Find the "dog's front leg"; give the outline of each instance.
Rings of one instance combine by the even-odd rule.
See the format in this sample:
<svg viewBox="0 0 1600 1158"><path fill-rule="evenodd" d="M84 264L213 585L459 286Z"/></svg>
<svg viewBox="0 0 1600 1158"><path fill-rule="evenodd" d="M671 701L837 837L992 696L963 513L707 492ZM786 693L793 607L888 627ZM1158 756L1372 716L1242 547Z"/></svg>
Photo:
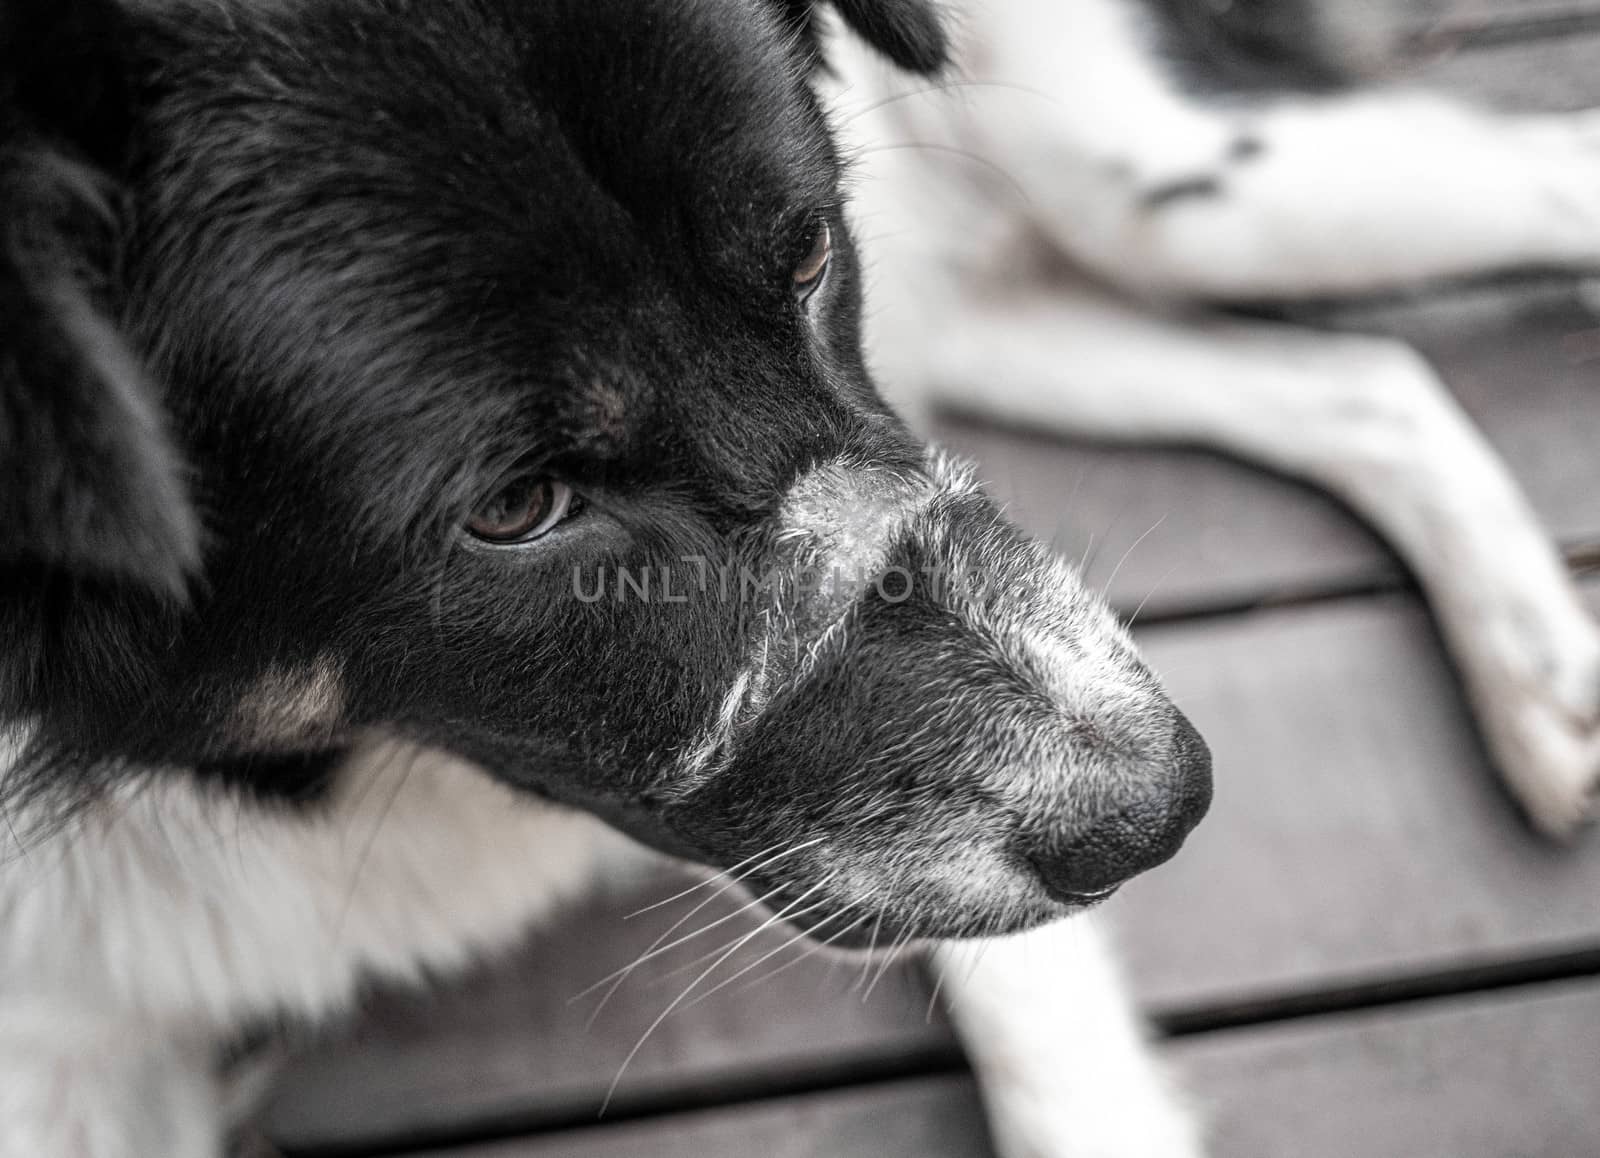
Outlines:
<svg viewBox="0 0 1600 1158"><path fill-rule="evenodd" d="M932 970L978 1077L1000 1158L1192 1158L1202 1153L1198 1129L1146 1044L1144 1028L1124 989L1102 933L1086 919L1050 925L1020 936L975 943L941 945L931 955Z"/></svg>
<svg viewBox="0 0 1600 1158"><path fill-rule="evenodd" d="M1149 40L1141 5L1119 0L992 0L966 31L962 79L944 92L858 64L840 104L846 127L879 171L910 170L873 219L903 220L906 202L928 200L939 215L938 244L981 249L996 232L995 221L1015 221L1025 232L1025 252L992 255L1012 267L1038 249L1040 237L1107 282L1164 300L1262 301L1346 295L1530 267L1600 271L1600 113L1514 115L1423 92L1391 90L1212 104L1190 95ZM975 199L983 210L954 221L947 214ZM950 176L951 156L972 158L957 181Z"/></svg>
<svg viewBox="0 0 1600 1158"><path fill-rule="evenodd" d="M1196 118L1208 133L1229 125L1229 144L1193 171L1141 179L1139 161L1097 170L1075 142L1047 127L997 119L980 127L996 139L997 161L1028 191L1036 222L1063 250L1107 280L1142 294L1181 300L1236 301L1291 300L1357 294L1532 268L1588 272L1600 269L1600 115L1522 116L1491 112L1426 94L1384 92L1323 101L1306 100Z"/></svg>
<svg viewBox="0 0 1600 1158"><path fill-rule="evenodd" d="M1514 115L1423 92L1392 89L1212 104L1191 95L1140 29L1140 5L1112 0L1082 0L1069 4L1000 0L974 61L974 80L1010 82L1014 96L985 96L960 123L967 134L962 144L992 161L1025 190L1028 216L1069 254L1115 284L1174 298L1236 301L1340 295L1530 267L1588 270L1600 269L1600 115Z"/></svg>

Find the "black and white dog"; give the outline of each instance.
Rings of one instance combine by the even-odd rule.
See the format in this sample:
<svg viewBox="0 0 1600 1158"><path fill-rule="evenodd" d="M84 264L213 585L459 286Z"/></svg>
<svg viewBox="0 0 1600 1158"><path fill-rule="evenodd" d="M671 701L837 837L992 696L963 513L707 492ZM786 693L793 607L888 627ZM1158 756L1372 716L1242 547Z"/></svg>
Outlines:
<svg viewBox="0 0 1600 1158"><path fill-rule="evenodd" d="M863 267L874 272L869 349L910 407L945 404L1106 436L1208 442L1327 485L1388 533L1428 587L1501 765L1543 827L1567 833L1588 810L1599 764L1600 639L1516 488L1422 362L1398 344L1207 315L1194 304L1328 296L1518 266L1600 266L1600 131L1592 117L1501 117L1396 92L1210 106L1187 97L1154 41L1151 12L1197 36L1297 50L1319 76L1363 57L1362 23L1309 36L1286 5L1235 4L1219 25L1185 0L993 0L958 28L959 84L919 78L948 67L946 35L924 0L834 0L850 35L823 46L825 15L805 0L8 0L0 5L0 834L0 1155L215 1155L230 1123L220 1059L243 1024L338 1011L364 977L411 978L493 950L638 847L614 833L742 874L776 913L826 940L998 938L974 959L933 948L1006 1158L1179 1158L1199 1152L1193 1130L1149 1064L1104 955L1069 914L1174 851L1208 798L1205 750L1137 661L1124 633L1068 570L1006 525L960 470L918 444L878 398L861 356ZM846 211L868 218L868 262L852 245ZM854 206L841 193L841 156L858 155ZM992 162L963 170L934 160L954 149Z"/></svg>
<svg viewBox="0 0 1600 1158"><path fill-rule="evenodd" d="M229 1128L219 1059L244 1024L337 1011L363 979L448 969L509 941L635 839L742 875L779 917L835 940L988 938L1048 926L1174 853L1209 801L1209 757L1104 607L1066 567L1008 525L962 469L917 442L880 399L862 362L859 261L842 212L841 158L810 80L821 58L811 5L795 0L81 0L0 5L0 721L0 1152L8 1157L215 1156ZM1026 974L1009 941L948 987L960 1020L977 1039L1007 1019L1030 1026L1046 1057L998 1110L1009 1154L1064 1154L1070 1072L1048 1062L1073 995L1063 978ZM945 64L945 34L924 0L835 0L844 24L899 67L926 74ZM1094 1061L1156 1097L1157 1081L1131 1047ZM1166 1154L1190 1145L1175 1112L1139 1126ZM1117 1006L1093 1014L1129 1029Z"/></svg>

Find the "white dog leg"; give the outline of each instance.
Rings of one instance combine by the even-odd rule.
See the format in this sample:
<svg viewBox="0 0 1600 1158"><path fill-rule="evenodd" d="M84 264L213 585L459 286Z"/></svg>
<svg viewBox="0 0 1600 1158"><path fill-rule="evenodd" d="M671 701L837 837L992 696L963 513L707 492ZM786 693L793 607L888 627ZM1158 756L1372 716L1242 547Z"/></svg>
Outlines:
<svg viewBox="0 0 1600 1158"><path fill-rule="evenodd" d="M1099 230L1083 229L1091 219L1067 198L1050 205L1041 193L1039 222L1060 245L1112 281L1143 292L1190 299L1261 300L1357 294L1398 286L1526 268L1600 269L1600 116L1522 117L1495 115L1414 94L1376 94L1330 102L1283 105L1240 120L1233 152L1216 170L1153 189L1105 188Z"/></svg>
<svg viewBox="0 0 1600 1158"><path fill-rule="evenodd" d="M1123 988L1116 967L1098 930L1082 919L1052 925L1019 937L937 947L931 957L943 996L977 1074L1000 1158L1197 1158L1202 1152L1197 1128L1145 1044L1143 1028Z"/></svg>
<svg viewBox="0 0 1600 1158"><path fill-rule="evenodd" d="M1203 105L1170 81L1133 5L1116 0L991 0L972 16L963 61L967 75L949 89L909 95L915 88L851 57L849 66L865 73L838 101L849 132L867 151L869 165L922 166L923 176L896 183L896 197L933 181L943 202L985 209L941 230L947 239L984 228L983 217L1023 221L1096 276L1143 295L1178 299L1261 300L1341 295L1526 267L1600 269L1600 114L1511 116L1413 92L1388 91L1230 106Z"/></svg>
<svg viewBox="0 0 1600 1158"><path fill-rule="evenodd" d="M1042 292L1015 302L972 305L975 316L943 344L918 351L919 365L901 371L967 411L1093 437L1206 444L1310 481L1340 497L1389 540L1414 572L1432 605L1499 769L1538 827L1555 836L1568 836L1591 813L1600 781L1600 633L1515 481L1427 364L1412 349L1392 340L1316 333L1288 326L1173 320L1092 294L1047 296Z"/></svg>

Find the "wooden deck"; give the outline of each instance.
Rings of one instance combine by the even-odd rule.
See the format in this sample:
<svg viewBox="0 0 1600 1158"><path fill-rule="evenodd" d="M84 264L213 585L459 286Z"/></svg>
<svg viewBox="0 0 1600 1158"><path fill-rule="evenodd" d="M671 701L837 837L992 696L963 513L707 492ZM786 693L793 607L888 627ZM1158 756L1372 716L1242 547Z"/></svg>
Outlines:
<svg viewBox="0 0 1600 1158"><path fill-rule="evenodd" d="M1094 539L1092 571L1127 609L1147 600L1137 633L1180 704L1212 742L1218 774L1216 807L1177 862L1133 884L1103 914L1118 931L1140 997L1166 1035L1163 1046L1210 1118L1218 1158L1576 1158L1600 1153L1600 837L1565 851L1539 842L1521 823L1489 770L1427 615L1386 550L1332 503L1303 489L1203 454L1100 450L1032 435L950 424L946 440L978 456L1019 519L1075 557ZM641 901L621 896L512 959L426 998L381 993L351 1034L331 1038L292 1071L265 1120L269 1135L292 1156L452 1153L461 1158L733 1158L976 1158L991 1154L966 1068L918 975L894 969L862 997L859 971L812 957L755 986L732 985L666 1021L632 1063L604 1120L595 1116L607 1086L639 1034L693 974L675 971L698 950L639 969L588 1029L593 1000L566 1000L632 958L676 916L671 909L623 920ZM1586 307L1579 286L1542 284L1462 293L1347 313L1339 322L1404 334L1429 353L1515 469L1577 566L1600 557L1600 312ZM1489 9L1451 0L1409 0L1419 28L1443 20L1459 46L1419 71L1442 86L1543 108L1600 105L1600 3L1555 8L1536 0L1481 0Z"/></svg>

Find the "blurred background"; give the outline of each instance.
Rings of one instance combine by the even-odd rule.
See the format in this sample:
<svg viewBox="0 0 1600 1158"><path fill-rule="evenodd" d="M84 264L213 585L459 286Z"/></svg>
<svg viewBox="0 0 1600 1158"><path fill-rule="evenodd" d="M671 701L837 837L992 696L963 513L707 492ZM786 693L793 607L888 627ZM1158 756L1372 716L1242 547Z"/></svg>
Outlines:
<svg viewBox="0 0 1600 1158"><path fill-rule="evenodd" d="M1113 928L1165 1053L1209 1121L1217 1158L1575 1158L1600 1154L1600 838L1559 849L1530 834L1489 768L1426 611L1384 546L1327 498L1201 452L1110 450L946 420L940 437L975 458L1016 517L1105 583L1177 700L1213 745L1217 804L1178 861L1134 883L1093 918ZM538 947L425 997L374 992L362 1021L319 1043L288 1074L264 1127L286 1154L325 1158L446 1151L461 1158L824 1156L831 1158L982 1158L991 1153L966 1067L918 971L829 961L778 931L750 943L739 981L679 1010L653 1033L628 1068L603 1119L595 1114L629 1048L702 966L687 966L750 925L742 918L637 968L595 1014L609 983L569 1002L647 948L686 908L627 914L685 886L673 880L578 913ZM1600 293L1567 280L1524 280L1328 309L1311 322L1403 336L1427 354L1511 466L1600 605ZM1203 56L1223 40L1251 45L1251 68L1315 69L1294 54L1296 20L1319 19L1365 73L1526 110L1600 107L1600 0L1324 0L1323 7L1219 1L1188 7L1192 51ZM697 915L696 924L738 907L721 899Z"/></svg>

